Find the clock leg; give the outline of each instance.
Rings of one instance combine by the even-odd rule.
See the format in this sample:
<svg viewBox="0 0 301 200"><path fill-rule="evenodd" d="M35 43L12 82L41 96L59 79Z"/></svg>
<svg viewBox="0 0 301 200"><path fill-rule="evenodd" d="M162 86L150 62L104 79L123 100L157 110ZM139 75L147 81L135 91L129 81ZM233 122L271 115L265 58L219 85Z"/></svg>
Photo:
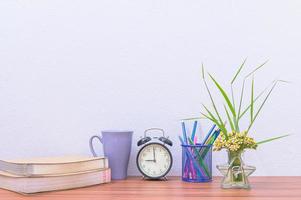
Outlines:
<svg viewBox="0 0 301 200"><path fill-rule="evenodd" d="M165 181L167 181L168 180L166 176L164 176L163 179Z"/></svg>

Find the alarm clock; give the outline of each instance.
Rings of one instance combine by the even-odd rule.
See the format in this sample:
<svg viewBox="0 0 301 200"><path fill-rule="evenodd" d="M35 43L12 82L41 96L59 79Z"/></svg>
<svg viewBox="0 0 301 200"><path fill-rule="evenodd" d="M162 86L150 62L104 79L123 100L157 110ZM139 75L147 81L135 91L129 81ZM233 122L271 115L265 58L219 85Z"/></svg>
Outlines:
<svg viewBox="0 0 301 200"><path fill-rule="evenodd" d="M163 129L157 128L151 128L144 131L144 137L137 142L137 146L142 146L137 155L136 161L138 169L143 176L143 178L154 179L163 179L167 180L166 176L170 170L172 166L173 160L172 155L170 151L166 146L172 146L172 141L165 137ZM159 137L153 137L147 136L147 133L152 131L157 131L161 132L163 136Z"/></svg>

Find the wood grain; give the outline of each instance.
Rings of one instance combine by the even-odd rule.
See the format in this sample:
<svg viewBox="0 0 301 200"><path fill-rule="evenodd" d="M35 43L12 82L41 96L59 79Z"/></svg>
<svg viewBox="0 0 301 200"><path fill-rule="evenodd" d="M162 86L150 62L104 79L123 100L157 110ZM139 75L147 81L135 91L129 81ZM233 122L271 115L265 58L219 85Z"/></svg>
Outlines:
<svg viewBox="0 0 301 200"><path fill-rule="evenodd" d="M25 196L12 192L0 189L0 199L3 200L81 200L151 200L176 200L180 199L191 200L197 199L216 200L222 199L227 200L301 200L301 177L251 177L250 181L252 185L252 190L226 190L220 189L220 177L215 177L213 182L209 183L187 183L181 181L180 177L172 177L167 181L145 181L138 177L132 177L128 179L120 181L113 181L113 183L84 188L65 191L48 192Z"/></svg>

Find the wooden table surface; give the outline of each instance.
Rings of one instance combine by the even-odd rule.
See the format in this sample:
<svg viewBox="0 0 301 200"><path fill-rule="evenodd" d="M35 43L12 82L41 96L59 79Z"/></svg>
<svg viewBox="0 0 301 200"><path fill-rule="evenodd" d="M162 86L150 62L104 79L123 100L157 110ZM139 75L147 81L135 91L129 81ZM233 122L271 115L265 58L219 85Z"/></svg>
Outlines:
<svg viewBox="0 0 301 200"><path fill-rule="evenodd" d="M132 177L128 179L120 181L114 181L111 183L90 187L64 191L48 192L25 196L12 192L0 189L0 200L82 200L118 200L174 200L181 199L190 200L194 199L215 200L219 199L230 200L284 200L301 200L301 177L251 177L250 180L253 189L249 190L220 189L220 177L215 177L212 183L190 183L182 182L179 177L170 177L168 181L144 181L137 177Z"/></svg>

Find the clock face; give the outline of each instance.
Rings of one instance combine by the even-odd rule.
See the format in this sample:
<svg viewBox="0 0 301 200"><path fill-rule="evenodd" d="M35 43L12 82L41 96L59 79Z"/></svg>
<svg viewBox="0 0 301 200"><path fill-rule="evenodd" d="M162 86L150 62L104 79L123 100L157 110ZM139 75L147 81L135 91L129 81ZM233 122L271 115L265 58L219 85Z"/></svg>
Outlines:
<svg viewBox="0 0 301 200"><path fill-rule="evenodd" d="M163 145L159 143L152 143L145 145L139 152L137 158L137 163L139 171L145 176L151 178L160 178L164 176L168 173L171 168L172 164L172 157L170 151Z"/></svg>

